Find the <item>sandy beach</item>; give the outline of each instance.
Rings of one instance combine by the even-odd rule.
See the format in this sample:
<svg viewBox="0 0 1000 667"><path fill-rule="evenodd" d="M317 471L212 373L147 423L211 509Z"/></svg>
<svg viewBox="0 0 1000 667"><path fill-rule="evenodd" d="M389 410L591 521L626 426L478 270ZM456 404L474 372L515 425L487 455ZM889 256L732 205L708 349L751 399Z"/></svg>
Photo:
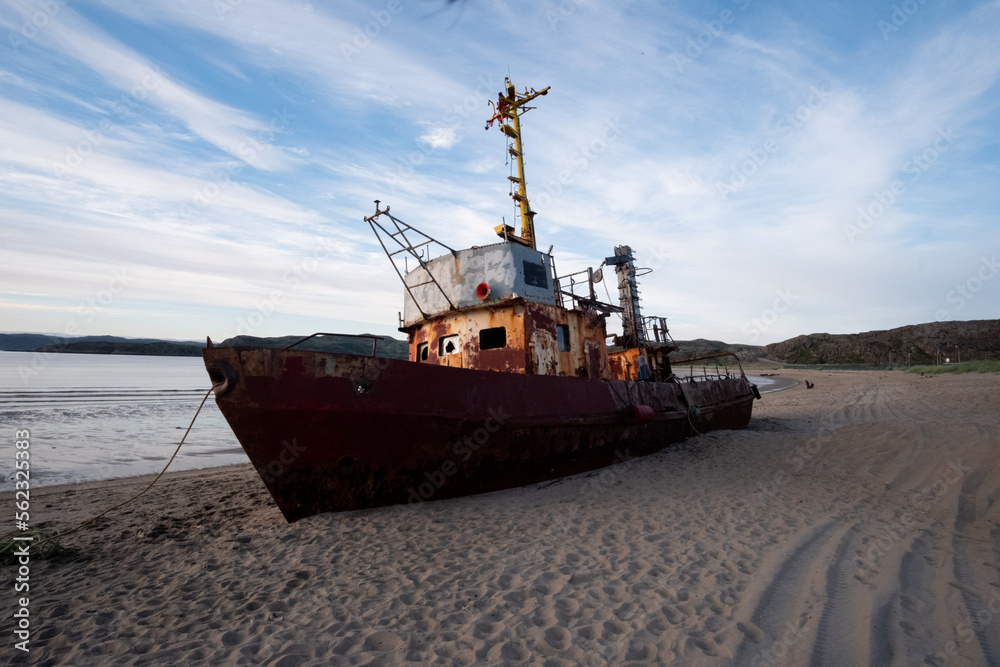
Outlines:
<svg viewBox="0 0 1000 667"><path fill-rule="evenodd" d="M220 665L573 664L671 663L689 665L1000 665L1000 374L922 377L900 372L780 371L780 377L815 382L764 396L747 431L714 433L590 474L493 494L407 506L316 516L288 526L249 465L167 475L136 502L63 539L66 552L51 560L31 562L31 653L16 651L11 614L17 596L8 585L4 606L2 661L20 664ZM143 478L39 489L31 493L32 523L68 528L141 489ZM13 514L13 493L4 493L0 501Z"/></svg>

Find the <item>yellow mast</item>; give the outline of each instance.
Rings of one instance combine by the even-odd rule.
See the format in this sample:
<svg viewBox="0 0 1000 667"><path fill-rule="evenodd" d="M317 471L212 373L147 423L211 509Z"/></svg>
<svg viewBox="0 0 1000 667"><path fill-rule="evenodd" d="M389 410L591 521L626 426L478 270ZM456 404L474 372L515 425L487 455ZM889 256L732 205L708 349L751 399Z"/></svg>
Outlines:
<svg viewBox="0 0 1000 667"><path fill-rule="evenodd" d="M536 249L533 219L534 213L530 208L526 192L520 122L519 115L531 108L523 105L537 97L548 94L549 86L539 91L525 89L525 93L517 93L509 78L505 78L506 94L500 93L494 115L488 119L486 128L489 129L493 122L499 120L501 131L514 141L514 146L508 150L514 156L517 167L517 177L507 177L518 186L512 197L518 205L521 222L521 237L509 233L504 224L496 227L497 235Z"/></svg>

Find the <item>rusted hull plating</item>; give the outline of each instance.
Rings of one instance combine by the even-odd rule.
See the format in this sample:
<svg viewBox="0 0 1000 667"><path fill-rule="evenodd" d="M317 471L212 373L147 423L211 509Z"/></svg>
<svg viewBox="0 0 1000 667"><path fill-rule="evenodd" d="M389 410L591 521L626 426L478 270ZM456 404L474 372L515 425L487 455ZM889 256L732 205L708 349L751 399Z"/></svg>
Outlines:
<svg viewBox="0 0 1000 667"><path fill-rule="evenodd" d="M693 435L714 429L743 429L750 420L753 397L749 383L740 376L684 383L630 382L469 370L379 358L295 350L220 347L202 350L206 365L217 388L217 403L288 522L318 513L442 499L525 485L603 467L624 459L648 454Z"/></svg>

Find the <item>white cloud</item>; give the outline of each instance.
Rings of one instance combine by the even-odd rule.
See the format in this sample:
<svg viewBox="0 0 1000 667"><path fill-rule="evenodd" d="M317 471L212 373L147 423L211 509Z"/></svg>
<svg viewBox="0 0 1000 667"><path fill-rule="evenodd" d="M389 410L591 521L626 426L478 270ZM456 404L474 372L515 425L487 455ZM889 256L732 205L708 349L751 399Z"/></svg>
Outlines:
<svg viewBox="0 0 1000 667"><path fill-rule="evenodd" d="M996 241L994 168L987 155L999 131L990 121L998 105L997 5L932 7L885 42L860 5L839 5L835 16L752 3L682 71L673 60L719 13L699 7L567 5L552 18L552 5L472 3L428 15L411 3L385 17L381 8L357 1L316 8L267 1L227 5L193 2L66 6L0 73L7 86L0 94L0 213L5 234L0 278L20 295L16 303L64 307L52 301L92 291L116 262L142 267L134 303L113 320L138 323L157 308L226 323L283 281L319 238L337 239L339 252L278 308L290 317L393 323L401 299L399 285L362 220L378 198L399 216L455 247L494 241L492 226L512 218L505 137L481 130L508 66L517 86L552 87L524 123L528 189L542 246L555 245L561 272L597 265L617 244L628 243L654 272L642 280L649 311L670 315L676 336L743 340L745 324L769 306L778 290L792 289L801 299L757 343L811 331L887 327L927 319L981 249ZM960 139L852 244L843 231L877 194L905 175L905 161L925 150L940 128L953 127ZM0 9L0 24L16 32L30 4ZM274 107L296 116L286 129L268 135ZM989 316L985 297L955 316ZM128 114L116 115L114 105L135 92ZM742 183L724 198L718 188L735 176ZM19 329L31 329L28 308L19 308ZM816 87L831 93L821 104L809 104ZM937 239L949 224L962 238ZM161 48L166 43L198 45L185 51ZM47 258L60 266L43 272Z"/></svg>
<svg viewBox="0 0 1000 667"><path fill-rule="evenodd" d="M425 133L419 137L419 140L427 144L433 149L451 149L458 141L458 133L454 127L436 127L430 129Z"/></svg>

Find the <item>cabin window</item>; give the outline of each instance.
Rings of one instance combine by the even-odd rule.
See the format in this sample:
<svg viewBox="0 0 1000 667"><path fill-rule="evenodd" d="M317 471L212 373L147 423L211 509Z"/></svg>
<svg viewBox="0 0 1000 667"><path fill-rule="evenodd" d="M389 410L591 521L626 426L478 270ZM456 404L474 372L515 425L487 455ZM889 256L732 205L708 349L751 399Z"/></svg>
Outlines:
<svg viewBox="0 0 1000 667"><path fill-rule="evenodd" d="M494 327L496 328L482 329L479 333L479 342L481 350L496 349L506 347L506 332L505 327Z"/></svg>
<svg viewBox="0 0 1000 667"><path fill-rule="evenodd" d="M568 325L556 325L556 331L557 347L559 351L570 351L570 342L569 329Z"/></svg>
<svg viewBox="0 0 1000 667"><path fill-rule="evenodd" d="M544 264L532 262L524 259L523 266L524 283L527 285L543 288L548 288L548 284L546 272Z"/></svg>
<svg viewBox="0 0 1000 667"><path fill-rule="evenodd" d="M417 343L416 354L416 361L419 362L426 361L428 358L429 346L427 342Z"/></svg>
<svg viewBox="0 0 1000 667"><path fill-rule="evenodd" d="M439 339L439 348L438 355L443 357L448 355L457 354L459 351L459 336L455 333L454 335L444 336Z"/></svg>

